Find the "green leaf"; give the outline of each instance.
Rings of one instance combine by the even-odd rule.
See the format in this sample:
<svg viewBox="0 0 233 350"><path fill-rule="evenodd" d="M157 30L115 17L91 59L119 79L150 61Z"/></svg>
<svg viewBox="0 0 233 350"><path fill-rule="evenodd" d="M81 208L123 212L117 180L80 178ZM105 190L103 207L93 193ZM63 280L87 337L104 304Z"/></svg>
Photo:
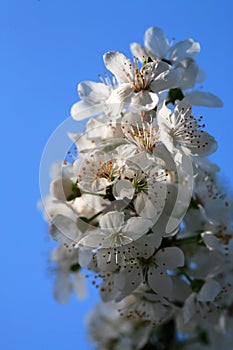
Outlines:
<svg viewBox="0 0 233 350"><path fill-rule="evenodd" d="M174 89L170 89L168 93L166 104L167 106L170 103L174 105L176 100L182 100L184 97L184 95L181 89L179 88L172 88Z"/></svg>
<svg viewBox="0 0 233 350"><path fill-rule="evenodd" d="M80 190L77 186L77 183L73 183L71 187L71 193L68 195L66 199L68 200L66 201L70 201L78 197L82 197L80 196L82 195Z"/></svg>
<svg viewBox="0 0 233 350"><path fill-rule="evenodd" d="M193 292L198 293L199 293L201 289L205 282L204 280L199 279L195 279L190 282L190 286Z"/></svg>
<svg viewBox="0 0 233 350"><path fill-rule="evenodd" d="M75 264L74 264L70 266L70 270L71 272L75 272L79 271L80 267L81 266L77 263Z"/></svg>
<svg viewBox="0 0 233 350"><path fill-rule="evenodd" d="M153 62L152 58L149 56L146 58L145 59L143 62L143 66L151 62Z"/></svg>

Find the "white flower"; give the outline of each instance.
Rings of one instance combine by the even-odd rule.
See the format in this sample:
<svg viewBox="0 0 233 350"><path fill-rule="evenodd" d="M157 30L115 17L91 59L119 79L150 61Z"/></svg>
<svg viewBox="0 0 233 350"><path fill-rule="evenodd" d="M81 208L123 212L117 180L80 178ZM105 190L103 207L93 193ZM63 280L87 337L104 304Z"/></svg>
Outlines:
<svg viewBox="0 0 233 350"><path fill-rule="evenodd" d="M191 293L189 297L186 300L184 304L183 311L184 322L187 323L195 314L199 314L203 315L207 314L210 309L211 311L211 303L213 303L216 297L219 293L221 289L219 283L214 280L211 279L207 281L203 281L203 285L198 293Z"/></svg>
<svg viewBox="0 0 233 350"><path fill-rule="evenodd" d="M192 111L190 107L186 107L183 102L177 102L173 113L168 109L164 103L158 114L158 122L160 134L161 139L171 153L174 154L179 150L181 150L185 153L195 156L201 156L208 155L216 151L217 147L217 143L213 137L206 132L202 130L203 125L199 124L202 118L200 117L198 120L192 116Z"/></svg>
<svg viewBox="0 0 233 350"><path fill-rule="evenodd" d="M145 321L151 324L159 324L165 322L173 315L175 308L170 304L168 300L164 298L159 295L149 292L146 288L142 286L129 296L122 300L119 305L119 309L121 316L130 320L140 321Z"/></svg>
<svg viewBox="0 0 233 350"><path fill-rule="evenodd" d="M171 62L178 62L187 57L193 58L197 54L200 52L200 44L192 39L187 39L178 42L173 46L170 44L165 34L161 28L157 27L151 27L146 30L144 37L144 47L136 43L132 43L130 47L132 52L135 56L140 57L142 60L149 56L155 57L159 59L166 59Z"/></svg>
<svg viewBox="0 0 233 350"><path fill-rule="evenodd" d="M155 255L150 257L147 259L138 257L140 258L131 261L127 263L125 267L119 274L117 281L118 286L121 290L125 290L127 294L128 294L137 288L143 281L146 282L151 289L162 297L170 297L172 292L172 280L167 273L167 270L175 269L176 267L183 266L184 262L184 254L179 248L175 247L167 247L159 250Z"/></svg>
<svg viewBox="0 0 233 350"><path fill-rule="evenodd" d="M75 134L69 133L69 136L74 143L75 143L78 150L79 154L87 152L92 149L92 150L99 149L102 145L102 149L107 146L112 146L119 143L119 139L123 137L121 129L121 125L117 117L113 120L109 119L107 115L101 115L96 118L91 118L87 121L85 133L79 134Z"/></svg>
<svg viewBox="0 0 233 350"><path fill-rule="evenodd" d="M77 176L79 187L84 191L88 191L94 193L104 193L107 187L112 184L120 175L121 163L120 159L118 159L116 153L108 153L101 151L96 150L85 154L74 162L74 171Z"/></svg>
<svg viewBox="0 0 233 350"><path fill-rule="evenodd" d="M56 269L57 274L54 285L54 296L56 300L62 303L68 302L69 297L73 289L77 296L80 300L85 298L87 294L85 281L82 275L80 267L78 263L78 249L70 250L63 246L65 245L61 245L52 250L51 256L51 261L57 264Z"/></svg>
<svg viewBox="0 0 233 350"><path fill-rule="evenodd" d="M124 213L120 212L109 212L101 217L99 221L100 228L95 230L91 233L81 239L79 243L80 246L85 246L90 247L95 249L106 248L113 248L131 243L135 241L147 233L149 229L152 225L152 221L139 217L132 217L125 223L124 217Z"/></svg>
<svg viewBox="0 0 233 350"><path fill-rule="evenodd" d="M111 94L107 101L107 102L112 113L115 108L115 113L118 114L122 111L124 107L128 105L135 106L138 110L142 110L146 111L151 110L158 104L159 98L157 93L176 86L181 78L181 75L184 69L180 69L173 70L169 65L165 64L159 66L157 61L148 63L139 68L137 60L133 63L120 52L110 51L104 55L105 66L112 72L118 81L119 85Z"/></svg>
<svg viewBox="0 0 233 350"><path fill-rule="evenodd" d="M165 34L161 28L157 27L149 27L145 33L144 38L144 47L136 43L132 43L130 47L132 52L135 56L139 57L142 62L148 57L155 58L159 59L172 65L176 67L183 67L183 75L182 79L179 83L179 88L184 89L192 88L195 82L202 82L205 78L204 72L199 69L196 63L193 58L200 52L200 44L192 39L191 38L183 40L178 42L174 45L170 44Z"/></svg>
<svg viewBox="0 0 233 350"><path fill-rule="evenodd" d="M194 197L203 209L206 216L206 221L210 222L214 225L218 226L219 224L224 226L232 217L232 201L222 190L219 186L216 180L216 175L212 168L207 171L203 171L199 168L199 173L195 178Z"/></svg>
<svg viewBox="0 0 233 350"><path fill-rule="evenodd" d="M59 242L67 245L67 246L71 244L71 245L75 246L77 242L81 239L85 230L86 226L85 222L77 217L74 218L62 215L63 214L58 214L51 220L49 232L53 239Z"/></svg>
<svg viewBox="0 0 233 350"><path fill-rule="evenodd" d="M216 225L213 223L208 223L206 226L208 229L201 234L202 237L206 246L211 250L215 250L220 252L226 256L232 255L233 249L233 236L232 227L230 230L227 226L226 223L222 225Z"/></svg>
<svg viewBox="0 0 233 350"><path fill-rule="evenodd" d="M143 170L139 168L137 163L138 157L131 157L127 163L129 167L124 171L123 175L127 178L134 190L135 195L133 201L135 210L138 215L151 220L155 222L162 213L165 203L167 195L167 191L166 174L165 170L160 165L155 162L151 162L151 166L148 168Z"/></svg>
<svg viewBox="0 0 233 350"><path fill-rule="evenodd" d="M90 338L97 344L97 350L120 350L122 349L127 350L131 350L133 349L138 350L142 348L146 343L149 337L152 327L152 326L141 322L129 320L127 318L123 318L118 311L118 304L108 303L109 304L98 303L88 316L87 320Z"/></svg>
<svg viewBox="0 0 233 350"><path fill-rule="evenodd" d="M147 259L154 254L155 248L159 247L161 242L161 238L159 235L151 234L146 234L137 240L131 243L111 249L109 248L103 248L99 250L95 253L96 255L96 262L97 266L100 271L112 271L110 272L118 271L122 268L125 269L125 264L135 258L141 257L142 258ZM128 292L119 288L117 289L121 291L121 296L125 296L123 294ZM87 264L83 266L88 266L89 260ZM115 275L116 279L119 278Z"/></svg>
<svg viewBox="0 0 233 350"><path fill-rule="evenodd" d="M109 97L111 92L115 87L115 82L108 79L106 81L100 82L84 81L78 85L78 92L81 100L73 105L70 112L72 117L76 120L80 120L96 115L98 115L106 111L106 101Z"/></svg>
<svg viewBox="0 0 233 350"><path fill-rule="evenodd" d="M131 144L136 146L138 152L145 152L152 153L155 147L156 143L160 141L159 136L158 129L152 122L144 121L140 113L129 112L124 115L122 119L121 124L122 131L125 137Z"/></svg>

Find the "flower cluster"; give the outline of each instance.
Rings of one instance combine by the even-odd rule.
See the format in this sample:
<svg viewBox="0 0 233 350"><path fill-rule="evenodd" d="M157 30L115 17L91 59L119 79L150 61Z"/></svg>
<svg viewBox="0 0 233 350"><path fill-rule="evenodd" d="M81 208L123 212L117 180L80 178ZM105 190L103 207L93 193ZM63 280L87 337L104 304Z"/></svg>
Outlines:
<svg viewBox="0 0 233 350"><path fill-rule="evenodd" d="M67 301L72 290L82 297L84 293L82 270L87 275L98 290L103 303L98 305L89 317L90 335L99 349L143 349L153 345L160 349L204 349L207 343L209 349L215 349L221 345L230 350L232 344L233 270L233 237L231 200L220 190L217 178L218 167L206 158L217 150L217 142L205 129L203 118L194 116L192 106L222 107L221 99L211 93L195 90L195 85L205 79L205 74L198 66L195 57L200 51L200 44L191 39L170 44L162 29L153 26L144 33L144 45L131 43L132 61L121 52L111 51L104 54L104 62L108 71L99 82L83 81L78 85L79 101L72 106L71 113L74 120L88 119L85 132L81 134L70 134L73 144L63 163L57 166L50 188L50 195L43 200L50 235L61 244L52 252L51 260L58 266L54 292L56 298L62 302Z"/></svg>

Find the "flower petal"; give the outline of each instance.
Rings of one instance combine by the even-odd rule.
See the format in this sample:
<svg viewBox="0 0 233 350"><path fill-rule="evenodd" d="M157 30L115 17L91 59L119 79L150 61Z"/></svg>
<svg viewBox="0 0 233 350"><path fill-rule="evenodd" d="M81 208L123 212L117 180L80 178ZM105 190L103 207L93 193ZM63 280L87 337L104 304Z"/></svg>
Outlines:
<svg viewBox="0 0 233 350"><path fill-rule="evenodd" d="M212 302L219 293L221 289L220 284L213 280L210 280L205 283L198 294L198 300L202 302L206 302L210 301Z"/></svg>
<svg viewBox="0 0 233 350"><path fill-rule="evenodd" d="M79 101L72 106L71 109L70 113L73 119L77 120L81 120L93 116L97 115L103 112L104 108L104 104L103 103L97 104L91 104L85 101Z"/></svg>
<svg viewBox="0 0 233 350"><path fill-rule="evenodd" d="M163 266L164 269L172 269L184 265L184 255L181 249L180 249L176 247L166 247L168 248L160 249L156 255L156 261L159 266Z"/></svg>
<svg viewBox="0 0 233 350"><path fill-rule="evenodd" d="M158 27L151 27L145 32L144 39L144 43L146 48L151 52L154 57L161 58L165 58L170 46L169 44L166 36L162 29Z"/></svg>
<svg viewBox="0 0 233 350"><path fill-rule="evenodd" d="M116 285L115 280L115 276L114 274L110 275L110 272L108 278L103 278L103 280L100 286L100 295L101 299L105 302L110 302L108 301L114 300L119 292Z"/></svg>
<svg viewBox="0 0 233 350"><path fill-rule="evenodd" d="M132 104L135 109L136 106L137 110L151 111L149 110L151 110L155 108L158 103L159 99L158 95L155 93L154 93L147 91L139 91L132 99Z"/></svg>
<svg viewBox="0 0 233 350"><path fill-rule="evenodd" d="M114 116L118 115L126 106L130 104L131 100L132 92L133 94L132 88L130 83L123 83L117 88L113 90L110 96L106 102L106 107L105 109L107 113L109 113Z"/></svg>
<svg viewBox="0 0 233 350"><path fill-rule="evenodd" d="M109 242L107 235L105 234L99 230L92 230L94 231L89 231L88 234L79 241L79 246L84 247L96 249L101 248L109 247L108 240Z"/></svg>
<svg viewBox="0 0 233 350"><path fill-rule="evenodd" d="M56 279L54 285L53 290L54 298L59 302L64 304L65 303L68 301L72 290L72 284L70 280L69 274L68 274L64 271L59 271Z"/></svg>
<svg viewBox="0 0 233 350"><path fill-rule="evenodd" d="M208 107L222 107L223 105L223 104L220 98L213 94L208 92L204 92L195 90L191 92L185 96L185 100L187 100L187 103L191 105L203 106Z"/></svg>
<svg viewBox="0 0 233 350"><path fill-rule="evenodd" d="M183 315L184 323L186 324L191 319L195 312L196 311L195 304L196 293L192 293L185 301L183 308Z"/></svg>
<svg viewBox="0 0 233 350"><path fill-rule="evenodd" d="M203 131L202 133L200 130L198 140L194 140L194 141L192 144L192 148L190 148L191 152L192 155L199 156L205 156L209 155L213 153L217 150L218 146L218 144L214 137L212 136L208 133Z"/></svg>
<svg viewBox="0 0 233 350"><path fill-rule="evenodd" d="M68 178L58 178L60 179L53 180L50 185L50 191L53 196L54 197L62 201L66 201L67 197L72 193L72 188L73 182Z"/></svg>
<svg viewBox="0 0 233 350"><path fill-rule="evenodd" d="M76 272L75 274L74 272L74 278L73 285L74 291L76 294L79 300L82 300L86 298L87 296L86 280L85 280L83 276L80 272Z"/></svg>
<svg viewBox="0 0 233 350"><path fill-rule="evenodd" d="M132 217L127 221L127 225L123 228L123 231L127 237L131 238L134 241L138 239L148 232L149 229L153 224L151 220L140 217Z"/></svg>
<svg viewBox="0 0 233 350"><path fill-rule="evenodd" d="M206 231L201 234L201 235L204 241L204 242L208 249L213 250L218 250L220 247L219 240L218 238L214 236L212 232L210 232Z"/></svg>
<svg viewBox="0 0 233 350"><path fill-rule="evenodd" d="M119 232L121 229L124 223L124 213L115 211L111 211L113 212L109 212L101 217L99 223L100 221L100 225L101 229L110 233Z"/></svg>
<svg viewBox="0 0 233 350"><path fill-rule="evenodd" d="M188 57L193 58L196 54L200 52L200 45L198 42L192 41L194 40L190 38L182 41L180 41L176 44L170 49L170 58L171 60L176 62Z"/></svg>
<svg viewBox="0 0 233 350"><path fill-rule="evenodd" d="M113 194L114 196L117 200L127 198L132 199L134 194L134 188L131 182L123 179L121 180L116 181L113 187Z"/></svg>
<svg viewBox="0 0 233 350"><path fill-rule="evenodd" d="M191 58L187 58L179 62L179 63L177 67L183 68L183 74L182 79L179 83L179 88L182 89L191 89L195 84L196 80L199 70L197 65L195 61Z"/></svg>
<svg viewBox="0 0 233 350"><path fill-rule="evenodd" d="M161 296L165 297L169 297L171 296L172 288L172 282L171 278L167 275L165 271L158 268L153 267L149 267L148 272L148 283L151 288L157 293Z"/></svg>
<svg viewBox="0 0 233 350"><path fill-rule="evenodd" d="M110 88L109 86L102 83L100 83L89 81L82 81L78 86L78 92L81 99L87 102L91 103L98 104L102 101L103 103L109 96L110 92Z"/></svg>
<svg viewBox="0 0 233 350"><path fill-rule="evenodd" d="M52 220L52 224L50 228L50 234L52 235L53 239L60 242L61 243L65 243L78 242L82 236L82 234L80 230L79 231L76 222L70 218L60 214L57 214Z"/></svg>
<svg viewBox="0 0 233 350"><path fill-rule="evenodd" d="M132 51L133 56L137 57L142 63L148 55L147 54L144 47L137 43L131 43L130 47L131 53Z"/></svg>
<svg viewBox="0 0 233 350"><path fill-rule="evenodd" d="M103 55L104 62L107 68L116 78L119 84L120 83L128 83L133 81L133 69L132 62L123 54L119 52L115 51L110 51Z"/></svg>
<svg viewBox="0 0 233 350"><path fill-rule="evenodd" d="M171 69L161 73L150 83L150 87L153 92L159 92L169 89L177 87L182 78L184 70L181 68L177 68L175 69Z"/></svg>

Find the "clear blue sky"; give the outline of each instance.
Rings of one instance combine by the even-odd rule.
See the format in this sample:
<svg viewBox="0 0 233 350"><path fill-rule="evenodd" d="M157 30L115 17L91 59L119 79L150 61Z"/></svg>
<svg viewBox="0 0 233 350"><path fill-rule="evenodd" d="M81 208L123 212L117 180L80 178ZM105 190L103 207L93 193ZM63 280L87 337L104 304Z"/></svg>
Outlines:
<svg viewBox="0 0 233 350"><path fill-rule="evenodd" d="M204 108L199 113L204 115L208 131L214 134L219 143L219 149L213 159L222 166L222 173L233 185L232 146L233 129L232 100L232 61L233 53L231 1L200 0L192 1L120 1L40 0L2 0L0 6L0 72L1 84L0 105L1 127L1 192L2 196L1 213L1 251L0 271L1 281L0 298L1 302L0 321L0 348L6 350L19 350L75 349L88 350L93 349L85 340L84 316L94 303L94 290L89 289L92 296L84 303L79 303L73 296L67 305L59 305L52 299L52 279L48 271L48 257L52 244L47 239L47 226L36 206L40 197L38 178L40 158L46 142L52 132L69 114L70 106L77 100L76 85L83 80L98 80L98 73L104 73L102 54L109 50L119 50L129 55L129 44L133 41L142 42L144 32L149 26L154 25L162 27L170 38L174 37L178 40L191 37L201 42L202 50L197 60L208 76L203 89L212 92L224 99L224 108L215 110Z"/></svg>

